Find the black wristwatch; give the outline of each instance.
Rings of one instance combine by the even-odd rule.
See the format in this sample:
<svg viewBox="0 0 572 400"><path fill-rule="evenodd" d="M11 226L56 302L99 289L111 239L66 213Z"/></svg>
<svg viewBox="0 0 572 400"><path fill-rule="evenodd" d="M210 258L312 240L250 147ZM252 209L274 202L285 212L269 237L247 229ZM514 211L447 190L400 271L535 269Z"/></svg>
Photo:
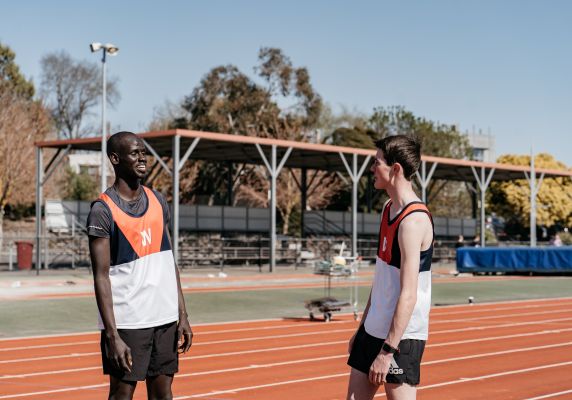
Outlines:
<svg viewBox="0 0 572 400"><path fill-rule="evenodd" d="M385 341L382 345L381 349L387 353L390 354L394 354L399 352L399 349L393 347L386 342Z"/></svg>

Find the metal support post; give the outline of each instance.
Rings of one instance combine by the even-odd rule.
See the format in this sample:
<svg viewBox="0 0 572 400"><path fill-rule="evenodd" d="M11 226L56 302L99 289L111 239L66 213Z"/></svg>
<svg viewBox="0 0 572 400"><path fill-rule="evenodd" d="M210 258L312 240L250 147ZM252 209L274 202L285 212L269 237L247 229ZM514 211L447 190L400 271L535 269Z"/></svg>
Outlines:
<svg viewBox="0 0 572 400"><path fill-rule="evenodd" d="M484 247L486 246L485 235L485 200L486 190L489 185L495 170L493 167L490 171L487 177L485 174L486 172L485 167L481 167L481 175L480 178L474 166L471 166L472 171L478 186L480 192L481 198L480 210L481 212L481 227L480 231L481 241L481 246Z"/></svg>
<svg viewBox="0 0 572 400"><path fill-rule="evenodd" d="M172 169L172 189L173 205L172 228L173 251L175 262L178 263L179 232L179 188L180 148L180 136L176 134L173 138L172 149L173 168Z"/></svg>
<svg viewBox="0 0 572 400"><path fill-rule="evenodd" d="M304 231L304 216L307 206L307 169L302 167L301 172L301 217L300 215L301 221L301 235L302 239L305 236Z"/></svg>
<svg viewBox="0 0 572 400"><path fill-rule="evenodd" d="M36 260L35 265L36 269L36 273L38 276L40 272L41 260L41 249L42 215L43 187L43 157L43 151L41 147L36 147L36 247Z"/></svg>
<svg viewBox="0 0 572 400"><path fill-rule="evenodd" d="M416 170L416 176L421 187L422 192L421 196L423 203L427 204L427 188L429 184L433 174L438 164L437 162L433 163L430 170L428 175L426 171L426 166L427 162L424 160L422 160L421 167L421 174Z"/></svg>
<svg viewBox="0 0 572 400"><path fill-rule="evenodd" d="M271 174L271 185L270 208L271 216L270 239L270 259L269 268L270 272L274 272L276 261L276 257L275 253L276 249L276 189L277 174L276 172L277 153L277 149L274 144L271 149L271 168L272 172Z"/></svg>
<svg viewBox="0 0 572 400"><path fill-rule="evenodd" d="M526 179L528 180L530 189L530 247L537 247L536 223L537 211L537 206L536 202L538 193L544 177L544 173L541 174L538 184L537 184L536 180L535 163L534 159L534 155L531 151L531 163L530 176L525 172Z"/></svg>
<svg viewBox="0 0 572 400"><path fill-rule="evenodd" d="M292 147L288 147L280 162L277 166L277 145L271 145L271 156L270 163L268 160L260 145L257 142L255 145L263 161L266 166L271 179L270 180L270 213L271 223L269 235L270 236L269 267L269 272L273 272L276 265L276 257L275 253L276 249L276 183L277 177L287 160L292 150Z"/></svg>
<svg viewBox="0 0 572 400"><path fill-rule="evenodd" d="M11 242L8 248L9 248L9 271L13 271L13 258L14 248L13 250L14 245L13 242Z"/></svg>
<svg viewBox="0 0 572 400"><path fill-rule="evenodd" d="M228 171L227 182L227 200L226 202L228 206L232 206L233 188L233 166L232 162L228 161L227 164Z"/></svg>
<svg viewBox="0 0 572 400"><path fill-rule="evenodd" d="M340 152L339 154L352 181L352 257L358 257L357 248L357 239L358 235L357 228L357 217L358 187L359 181L365 170L370 160L371 156L367 156L358 172L358 154L352 154L352 165L351 169L346 159L344 154Z"/></svg>
<svg viewBox="0 0 572 400"><path fill-rule="evenodd" d="M352 176L352 256L357 258L357 238L358 234L357 222L358 190L359 178L355 180ZM352 170L355 176L357 170L357 154L352 154Z"/></svg>

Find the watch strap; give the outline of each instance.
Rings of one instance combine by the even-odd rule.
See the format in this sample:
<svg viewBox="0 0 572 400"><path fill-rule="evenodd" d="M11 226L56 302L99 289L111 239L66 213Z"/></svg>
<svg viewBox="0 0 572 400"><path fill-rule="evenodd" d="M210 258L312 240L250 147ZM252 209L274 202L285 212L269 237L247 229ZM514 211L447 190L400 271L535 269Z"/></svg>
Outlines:
<svg viewBox="0 0 572 400"><path fill-rule="evenodd" d="M381 349L387 353L392 354L398 353L399 351L399 349L393 347L386 342L383 343Z"/></svg>

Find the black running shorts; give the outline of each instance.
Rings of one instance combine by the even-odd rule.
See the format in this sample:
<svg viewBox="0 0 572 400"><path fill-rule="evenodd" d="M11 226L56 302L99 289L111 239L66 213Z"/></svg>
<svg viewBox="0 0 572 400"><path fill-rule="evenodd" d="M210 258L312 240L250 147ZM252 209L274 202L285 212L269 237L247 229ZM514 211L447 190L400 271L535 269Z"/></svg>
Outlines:
<svg viewBox="0 0 572 400"><path fill-rule="evenodd" d="M420 369L421 359L424 351L425 341L412 339L404 339L399 344L399 352L394 355L394 365L390 366L390 370L385 380L389 383L399 384L406 383L413 386L419 385L420 380ZM352 350L347 363L351 367L368 375L371 365L381 350L384 339L377 338L368 334L362 324L358 330L354 341Z"/></svg>
<svg viewBox="0 0 572 400"><path fill-rule="evenodd" d="M109 344L105 336L104 330L102 331L100 344L101 348L103 369L104 374L113 376L125 381L143 381L148 377L163 375L172 375L178 372L177 331L177 322L173 322L168 324L156 327L141 329L119 329L118 332L121 338L130 348L132 357L132 363L131 372L129 373L115 366L113 362L108 356Z"/></svg>

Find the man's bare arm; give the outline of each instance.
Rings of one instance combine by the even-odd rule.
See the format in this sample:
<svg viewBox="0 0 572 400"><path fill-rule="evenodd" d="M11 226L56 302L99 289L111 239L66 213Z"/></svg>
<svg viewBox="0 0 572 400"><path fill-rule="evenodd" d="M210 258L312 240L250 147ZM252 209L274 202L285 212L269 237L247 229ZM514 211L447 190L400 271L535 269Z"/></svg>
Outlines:
<svg viewBox="0 0 572 400"><path fill-rule="evenodd" d="M131 371L131 353L129 348L120 337L117 330L114 315L111 285L109 277L110 263L110 239L104 238L89 236L89 243L90 254L94 277L94 286L97 304L105 329L105 334L110 346L110 351L109 358L117 364L115 365L127 371Z"/></svg>
<svg viewBox="0 0 572 400"><path fill-rule="evenodd" d="M427 227L430 223L426 214L419 213L415 213L404 219L400 224L398 237L401 254L400 279L401 289L392 321L389 332L384 342L397 349L399 344L409 322L417 300L417 294L418 278L420 262L420 254L424 238L427 233ZM385 381L393 355L382 350L370 367L369 378L372 383L377 384L381 383L378 377L381 376L381 381Z"/></svg>
<svg viewBox="0 0 572 400"><path fill-rule="evenodd" d="M401 252L401 262L400 279L401 289L393 319L386 341L392 347L397 348L406 329L410 319L417 300L417 295L421 248L426 230L426 226L429 222L428 218L425 214L419 213L415 213L404 219L400 225L398 239Z"/></svg>

